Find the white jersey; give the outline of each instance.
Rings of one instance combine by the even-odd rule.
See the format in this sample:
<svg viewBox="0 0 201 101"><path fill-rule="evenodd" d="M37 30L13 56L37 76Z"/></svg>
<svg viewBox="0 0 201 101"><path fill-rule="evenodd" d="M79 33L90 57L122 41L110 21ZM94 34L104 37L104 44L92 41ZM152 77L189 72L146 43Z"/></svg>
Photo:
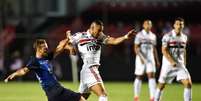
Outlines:
<svg viewBox="0 0 201 101"><path fill-rule="evenodd" d="M139 32L138 33L135 38L135 42L134 43L138 45L140 45L140 51L143 56L149 61L147 62L150 62L154 64L155 64L153 50L154 52L154 48L156 44L156 35L150 31L148 34L145 30L143 30ZM136 61L138 61L140 59L138 55L136 55Z"/></svg>
<svg viewBox="0 0 201 101"><path fill-rule="evenodd" d="M171 31L163 36L162 41L162 45L163 47L167 47L170 54L177 63L179 66L180 67L185 67L184 60L185 62L184 58L186 49L187 40L187 36L185 34L181 33L181 35L177 36L174 30ZM168 66L166 65L171 65L169 61L168 61L166 57L163 56L163 65Z"/></svg>
<svg viewBox="0 0 201 101"><path fill-rule="evenodd" d="M79 32L74 34L71 38L72 43L76 46L80 54L83 61L84 65L88 65L86 66L89 67L95 65L100 65L100 61L101 49L101 45L105 43L108 37L109 36L107 36L102 33L100 34L98 38L94 38L89 32L89 31L85 32Z"/></svg>

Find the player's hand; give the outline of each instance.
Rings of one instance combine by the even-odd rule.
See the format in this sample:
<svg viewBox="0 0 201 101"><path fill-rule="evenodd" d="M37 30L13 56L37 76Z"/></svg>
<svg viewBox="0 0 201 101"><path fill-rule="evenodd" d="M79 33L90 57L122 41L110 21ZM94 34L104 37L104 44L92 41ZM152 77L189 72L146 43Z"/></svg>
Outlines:
<svg viewBox="0 0 201 101"><path fill-rule="evenodd" d="M129 31L124 37L127 39L133 38L137 33L138 32L134 29L133 29Z"/></svg>
<svg viewBox="0 0 201 101"><path fill-rule="evenodd" d="M67 29L66 34L67 41L70 41L71 37L71 32L72 31L68 30Z"/></svg>
<svg viewBox="0 0 201 101"><path fill-rule="evenodd" d="M171 65L174 67L178 66L176 65L178 64L174 61L170 63L172 64Z"/></svg>
<svg viewBox="0 0 201 101"><path fill-rule="evenodd" d="M140 58L142 64L144 64L148 62L144 59Z"/></svg>
<svg viewBox="0 0 201 101"><path fill-rule="evenodd" d="M14 79L16 74L14 73L10 75L3 81L7 83L9 81L7 80L11 80Z"/></svg>

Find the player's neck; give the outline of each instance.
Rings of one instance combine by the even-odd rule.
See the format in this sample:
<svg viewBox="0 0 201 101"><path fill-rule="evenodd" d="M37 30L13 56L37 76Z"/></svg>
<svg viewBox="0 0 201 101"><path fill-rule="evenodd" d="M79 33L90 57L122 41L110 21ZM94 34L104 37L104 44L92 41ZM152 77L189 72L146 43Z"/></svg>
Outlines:
<svg viewBox="0 0 201 101"><path fill-rule="evenodd" d="M149 31L151 30L145 29L143 30L147 33L151 32Z"/></svg>
<svg viewBox="0 0 201 101"><path fill-rule="evenodd" d="M36 52L36 58L42 58L42 54L40 52Z"/></svg>
<svg viewBox="0 0 201 101"><path fill-rule="evenodd" d="M95 38L97 38L97 35L93 34L91 30L89 28L89 33Z"/></svg>
<svg viewBox="0 0 201 101"><path fill-rule="evenodd" d="M174 29L174 30L176 34L176 36L180 36L181 35L181 31L179 30Z"/></svg>

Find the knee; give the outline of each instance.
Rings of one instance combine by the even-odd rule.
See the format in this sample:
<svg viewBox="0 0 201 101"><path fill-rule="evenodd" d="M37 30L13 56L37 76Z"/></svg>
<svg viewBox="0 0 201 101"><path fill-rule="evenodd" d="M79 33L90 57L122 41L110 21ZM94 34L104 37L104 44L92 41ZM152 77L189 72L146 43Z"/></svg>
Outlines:
<svg viewBox="0 0 201 101"><path fill-rule="evenodd" d="M82 93L81 95L86 99L88 99L91 94L92 93Z"/></svg>
<svg viewBox="0 0 201 101"><path fill-rule="evenodd" d="M185 88L191 88L192 87L192 83L190 82L189 82L183 86L185 86Z"/></svg>
<svg viewBox="0 0 201 101"><path fill-rule="evenodd" d="M155 78L155 74L153 73L147 73L147 77L150 78L148 79Z"/></svg>
<svg viewBox="0 0 201 101"><path fill-rule="evenodd" d="M104 90L103 89L101 96L107 96L107 92Z"/></svg>
<svg viewBox="0 0 201 101"><path fill-rule="evenodd" d="M143 79L143 76L137 75L136 74L136 79L141 80Z"/></svg>
<svg viewBox="0 0 201 101"><path fill-rule="evenodd" d="M161 91L162 90L165 88L165 84L159 84L158 87Z"/></svg>

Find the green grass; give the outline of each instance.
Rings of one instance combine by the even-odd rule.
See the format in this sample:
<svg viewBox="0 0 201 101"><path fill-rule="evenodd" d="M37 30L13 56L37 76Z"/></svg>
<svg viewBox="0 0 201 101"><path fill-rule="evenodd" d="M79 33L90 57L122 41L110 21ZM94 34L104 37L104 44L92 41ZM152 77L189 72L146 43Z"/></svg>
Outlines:
<svg viewBox="0 0 201 101"><path fill-rule="evenodd" d="M0 82L0 101L47 101L44 93L37 82L10 82L6 84L7 83ZM108 92L109 101L133 101L133 83L131 82L107 82L106 81L105 86ZM183 86L179 84L173 84L171 85L167 85L163 97L163 101L183 101ZM193 84L193 101L201 101L201 92L200 94L201 88L201 84ZM148 90L147 84L145 82L142 86L141 97L140 96L141 101L149 101ZM78 86L78 84L74 84L69 82L63 82L61 83L65 86L63 87L69 88L75 91L77 90ZM93 93L92 96L87 100L90 101L98 101L98 99Z"/></svg>

